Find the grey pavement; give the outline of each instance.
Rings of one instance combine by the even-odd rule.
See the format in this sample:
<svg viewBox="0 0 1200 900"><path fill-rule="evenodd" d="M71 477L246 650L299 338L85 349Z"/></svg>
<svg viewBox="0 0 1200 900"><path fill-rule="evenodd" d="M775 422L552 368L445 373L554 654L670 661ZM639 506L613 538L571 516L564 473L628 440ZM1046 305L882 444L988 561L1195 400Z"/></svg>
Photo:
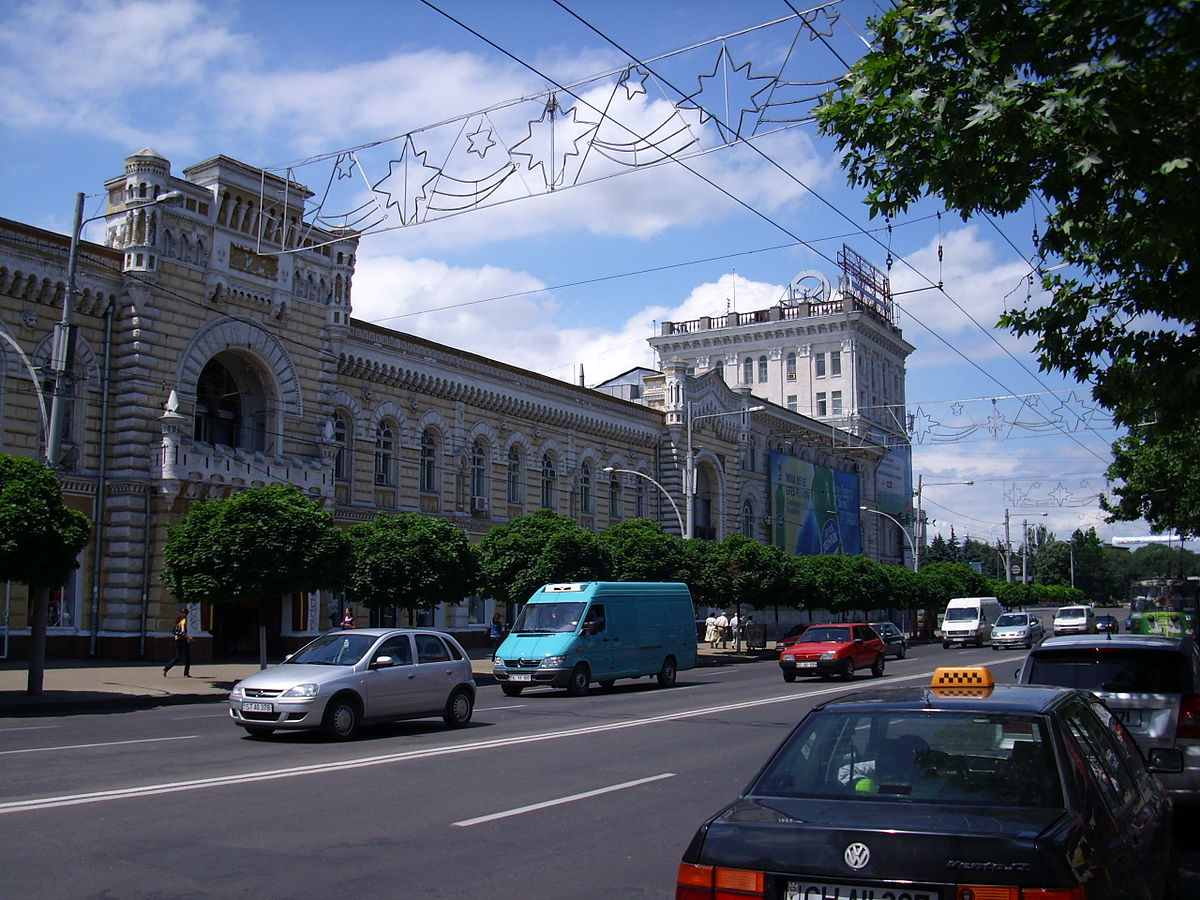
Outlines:
<svg viewBox="0 0 1200 900"><path fill-rule="evenodd" d="M44 673L42 695L27 695L28 664L24 661L0 660L0 717L47 716L125 710L177 704L223 702L235 682L257 671L260 667L254 662L194 663L191 668L191 677L185 677L178 666L164 678L161 664L140 662L124 663L78 660L48 660ZM773 650L713 649L702 643L699 647L698 666L720 666L777 658ZM481 686L493 684L490 653L484 648L470 650L476 682Z"/></svg>

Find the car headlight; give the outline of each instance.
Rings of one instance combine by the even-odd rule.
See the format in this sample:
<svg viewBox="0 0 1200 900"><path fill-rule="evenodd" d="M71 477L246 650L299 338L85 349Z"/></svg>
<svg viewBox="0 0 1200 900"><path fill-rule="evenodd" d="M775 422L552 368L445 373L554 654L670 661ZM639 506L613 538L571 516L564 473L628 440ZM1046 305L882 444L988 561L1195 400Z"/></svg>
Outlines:
<svg viewBox="0 0 1200 900"><path fill-rule="evenodd" d="M230 693L230 699L241 699L243 695L240 682L236 682Z"/></svg>
<svg viewBox="0 0 1200 900"><path fill-rule="evenodd" d="M833 660L837 658L837 651L822 651L820 658L823 660Z"/></svg>
<svg viewBox="0 0 1200 900"><path fill-rule="evenodd" d="M559 667L565 664L566 660L566 656L548 656L544 658L540 664L540 667L547 668Z"/></svg>
<svg viewBox="0 0 1200 900"><path fill-rule="evenodd" d="M319 688L316 683L304 683L291 687L279 696L289 698L310 698L314 697L318 694Z"/></svg>
<svg viewBox="0 0 1200 900"><path fill-rule="evenodd" d="M503 667L504 665L504 661L499 655L495 655L492 660L494 666Z"/></svg>

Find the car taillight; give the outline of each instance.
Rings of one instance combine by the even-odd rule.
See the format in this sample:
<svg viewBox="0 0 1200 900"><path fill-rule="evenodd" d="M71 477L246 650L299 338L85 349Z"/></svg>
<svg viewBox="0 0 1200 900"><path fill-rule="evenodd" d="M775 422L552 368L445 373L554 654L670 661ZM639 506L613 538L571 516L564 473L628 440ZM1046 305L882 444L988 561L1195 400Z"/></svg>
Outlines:
<svg viewBox="0 0 1200 900"><path fill-rule="evenodd" d="M1057 889L1047 889L1025 888L1013 886L981 885L961 885L957 887L956 900L1086 900L1086 888L1079 886Z"/></svg>
<svg viewBox="0 0 1200 900"><path fill-rule="evenodd" d="M681 863L677 874L676 900L744 900L749 897L763 897L765 877L763 872L747 870Z"/></svg>
<svg viewBox="0 0 1200 900"><path fill-rule="evenodd" d="M1181 696L1176 735L1177 738L1200 738L1200 694L1190 693Z"/></svg>

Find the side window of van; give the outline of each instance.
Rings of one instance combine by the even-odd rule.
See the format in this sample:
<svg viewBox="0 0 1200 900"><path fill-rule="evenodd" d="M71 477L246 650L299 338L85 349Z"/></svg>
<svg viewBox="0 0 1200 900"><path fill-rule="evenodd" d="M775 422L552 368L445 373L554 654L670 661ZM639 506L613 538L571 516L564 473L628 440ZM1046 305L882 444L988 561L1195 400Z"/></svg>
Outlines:
<svg viewBox="0 0 1200 900"><path fill-rule="evenodd" d="M606 627L605 610L603 604L592 604L588 611L585 621L585 633L593 635L602 633Z"/></svg>

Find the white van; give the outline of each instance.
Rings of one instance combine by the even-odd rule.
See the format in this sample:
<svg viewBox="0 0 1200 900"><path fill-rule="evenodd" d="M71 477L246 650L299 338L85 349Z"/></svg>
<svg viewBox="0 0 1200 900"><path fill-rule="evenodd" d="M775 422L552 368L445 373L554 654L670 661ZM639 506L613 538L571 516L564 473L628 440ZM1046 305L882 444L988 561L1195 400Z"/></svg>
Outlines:
<svg viewBox="0 0 1200 900"><path fill-rule="evenodd" d="M990 642L992 627L1004 610L996 597L966 597L951 599L947 605L942 624L942 636L943 648L948 649L953 645L958 644L965 646L969 644L981 647Z"/></svg>
<svg viewBox="0 0 1200 900"><path fill-rule="evenodd" d="M1095 614L1092 606L1076 605L1061 607L1055 614L1052 625L1054 636L1069 634L1090 634L1096 632Z"/></svg>

